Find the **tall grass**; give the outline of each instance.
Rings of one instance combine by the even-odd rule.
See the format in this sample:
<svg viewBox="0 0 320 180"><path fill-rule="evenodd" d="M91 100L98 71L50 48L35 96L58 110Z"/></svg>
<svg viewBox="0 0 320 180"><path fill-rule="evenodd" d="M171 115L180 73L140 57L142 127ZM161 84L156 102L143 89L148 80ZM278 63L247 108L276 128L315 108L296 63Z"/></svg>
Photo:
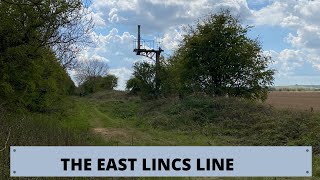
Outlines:
<svg viewBox="0 0 320 180"><path fill-rule="evenodd" d="M10 179L9 158L9 152L10 146L62 146L85 145L91 145L95 136L88 131L90 130L80 127L70 127L66 126L65 118L67 118L73 115L74 108L70 98L69 100L59 105L60 107L49 113L33 113L23 110L7 110L3 107L0 108L0 149L2 150L0 153L0 180Z"/></svg>
<svg viewBox="0 0 320 180"><path fill-rule="evenodd" d="M154 128L164 129L168 130L184 132L192 137L196 133L213 139L214 145L243 146L313 146L313 176L319 178L320 176L320 114L302 111L292 110L279 110L267 105L257 102L250 101L242 99L230 98L217 98L195 97L189 97L183 100L173 99L162 99L155 102L146 102L138 113L143 124L147 124Z"/></svg>
<svg viewBox="0 0 320 180"><path fill-rule="evenodd" d="M221 145L308 145L312 145L315 153L320 154L320 114L301 111L279 110L264 104L247 100L234 98L215 98L193 97L189 97L183 100L171 99L163 99L156 102L149 102L144 105L140 112L140 119L153 127L157 128L177 130L188 132L196 131L206 136L217 138L219 137Z"/></svg>
<svg viewBox="0 0 320 180"><path fill-rule="evenodd" d="M9 145L16 145L87 145L108 145L107 139L101 140L97 136L92 134L90 130L94 125L93 121L100 122L99 126L122 131L127 134L129 139L119 139L119 142L131 142L132 134L136 135L134 141L135 145L244 145L270 145L274 146L283 145L300 145L313 146L314 157L313 162L313 175L316 179L320 177L320 114L300 111L278 110L262 103L233 98L218 98L191 96L181 100L177 98L169 98L150 101L143 101L136 97L131 97L119 92L108 91L95 94L85 98L69 98L59 104L49 113L32 113L24 111L9 111L0 106L0 150L7 143L7 148L0 152L0 179L9 179Z"/></svg>
<svg viewBox="0 0 320 180"><path fill-rule="evenodd" d="M189 137L189 142L194 142L194 138L210 139L206 145L251 146L301 146L313 146L313 153L314 157L313 164L313 176L320 178L320 113L292 110L280 110L259 102L236 98L216 98L200 96L191 96L184 99L172 98L167 98L149 101L143 101L132 98L117 100L117 99L105 101L93 96L90 100L99 102L100 110L115 119L126 119L127 126L132 125L138 128L142 129L150 134L154 131L166 133L172 135L183 134ZM152 139L161 139L159 135ZM180 138L176 135L176 142ZM188 144L184 141L182 145ZM99 93L99 97L104 96Z"/></svg>

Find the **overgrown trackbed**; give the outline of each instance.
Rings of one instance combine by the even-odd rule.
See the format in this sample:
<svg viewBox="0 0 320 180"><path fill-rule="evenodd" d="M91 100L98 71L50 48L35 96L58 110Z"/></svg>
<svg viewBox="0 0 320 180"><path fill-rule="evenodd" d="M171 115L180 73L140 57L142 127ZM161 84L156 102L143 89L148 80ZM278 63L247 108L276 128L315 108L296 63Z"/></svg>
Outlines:
<svg viewBox="0 0 320 180"><path fill-rule="evenodd" d="M75 111L77 115L75 119L76 123L83 123L81 126L89 127L91 132L97 137L102 139L97 143L93 141L93 145L123 146L160 145L168 146L183 145L201 146L218 145L313 145L315 152L319 152L319 124L320 120L318 112L313 113L300 111L281 110L268 106L259 102L255 103L251 101L237 100L231 98L227 98L204 99L195 97L191 97L182 101L173 99L161 99L154 101L142 101L136 97L131 97L122 92L112 91L108 92L100 92L83 98L75 97L76 103ZM319 176L319 158L314 160L315 164L314 171L316 176Z"/></svg>
<svg viewBox="0 0 320 180"><path fill-rule="evenodd" d="M99 136L103 139L105 145L117 145L121 146L136 145L213 145L213 140L207 137L199 135L187 134L175 131L168 131L148 128L141 124L141 119L137 116L139 108L139 102L132 100L126 98L124 93L120 92L105 92L101 93L98 93L88 97L82 98L77 98L76 102L81 112L81 116L88 121L93 133Z"/></svg>

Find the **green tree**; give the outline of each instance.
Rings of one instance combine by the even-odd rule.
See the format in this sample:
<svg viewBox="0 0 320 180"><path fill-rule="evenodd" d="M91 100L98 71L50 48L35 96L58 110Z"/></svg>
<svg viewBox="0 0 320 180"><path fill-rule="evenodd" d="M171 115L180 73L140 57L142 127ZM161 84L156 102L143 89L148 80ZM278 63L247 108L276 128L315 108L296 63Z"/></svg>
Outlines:
<svg viewBox="0 0 320 180"><path fill-rule="evenodd" d="M86 80L79 86L79 90L81 95L86 95L101 91L106 90L112 90L117 87L118 81L117 83L118 79L115 75L110 74L104 77L102 76L93 76L86 78Z"/></svg>
<svg viewBox="0 0 320 180"><path fill-rule="evenodd" d="M156 70L155 69L155 65L147 62L141 62L139 63L135 63L133 67L134 71L133 76L130 80L128 80L126 87L131 93L136 94L140 93L144 96L150 97L155 96L156 91L155 82L155 74Z"/></svg>
<svg viewBox="0 0 320 180"><path fill-rule="evenodd" d="M111 74L106 75L108 76L102 77L100 87L105 90L111 90L117 87L118 85L118 79L115 75Z"/></svg>
<svg viewBox="0 0 320 180"><path fill-rule="evenodd" d="M263 55L261 44L257 39L251 39L246 36L251 27L249 26L244 27L240 24L239 20L231 15L229 11L223 11L218 14L213 14L202 20L194 27L190 26L179 48L171 58L170 62L173 67L171 72L175 74L175 81L179 82L178 88L180 92L189 93L200 92L216 96L226 96L224 95L234 96L257 99L266 99L268 87L273 84L273 79L274 70L268 68L268 66L271 61L271 57Z"/></svg>
<svg viewBox="0 0 320 180"><path fill-rule="evenodd" d="M86 19L86 15L81 0L76 0L68 1L64 0L60 1L41 1L27 0L23 1L9 0L2 0L0 3L0 99L2 101L36 110L46 109L48 107L62 95L70 93L75 87L64 69L72 68L75 63L74 57L84 44L89 43L87 33L90 29L92 24L90 19Z"/></svg>
<svg viewBox="0 0 320 180"><path fill-rule="evenodd" d="M78 63L75 69L76 72L75 77L77 80L78 84L80 84L80 85L86 81L87 81L90 79L97 77L101 77L106 76L109 68L107 62L98 60L97 59L94 59L90 60L86 60Z"/></svg>
<svg viewBox="0 0 320 180"><path fill-rule="evenodd" d="M170 73L169 75L168 69L169 67L164 58L165 57L161 57L160 59L158 75L158 80L160 85L159 89L157 89L155 80L156 72L156 65L152 63L144 62L139 62L134 64L133 68L134 70L133 77L127 81L126 88L128 90L133 94L138 94L144 97L149 98L156 98L160 96L165 96L169 95L172 89L170 85L171 85L169 78Z"/></svg>
<svg viewBox="0 0 320 180"><path fill-rule="evenodd" d="M77 79L79 86L79 90L82 95L90 94L93 93L104 90L111 90L117 87L118 82L118 78L114 75L110 74L108 74L108 64L104 61L94 59L92 60L88 60L78 63L77 67L75 68L76 72L75 77Z"/></svg>
<svg viewBox="0 0 320 180"><path fill-rule="evenodd" d="M92 19L88 18L88 13L83 6L83 0L77 0L45 1L23 0L25 1L7 0L2 0L0 3L1 30L0 28L1 45L0 52L3 52L7 48L31 43L35 46L40 47L50 47L53 51L64 68L72 68L76 63L75 59L78 52L85 46L91 43L89 36L89 33L93 26Z"/></svg>

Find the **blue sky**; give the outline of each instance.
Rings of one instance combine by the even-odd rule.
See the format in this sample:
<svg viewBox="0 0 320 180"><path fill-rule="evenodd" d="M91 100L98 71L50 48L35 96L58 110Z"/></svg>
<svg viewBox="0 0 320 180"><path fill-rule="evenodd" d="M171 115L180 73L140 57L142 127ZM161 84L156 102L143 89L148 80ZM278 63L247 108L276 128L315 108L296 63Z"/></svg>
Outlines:
<svg viewBox="0 0 320 180"><path fill-rule="evenodd" d="M275 62L270 66L276 70L275 81L275 85L282 85L305 84L316 85L320 83L320 1L301 0L205 0L196 0L192 1L186 0L92 0L88 8L95 23L95 27L91 36L96 45L86 48L79 56L79 60L87 60L96 59L108 62L110 68L109 72L119 77L119 85L118 89L124 89L126 80L130 79L132 72L132 65L138 61L148 61L148 59L143 57L137 56L132 52L133 48L133 41L137 35L137 26L139 23L142 27L142 37L157 42L161 42L161 46L165 51L165 55L169 56L177 47L183 36L183 26L195 23L200 18L211 12L212 13L218 12L219 10L228 8L232 14L239 16L243 25L252 25L255 27L247 34L251 38L259 38L262 43L264 53L270 55Z"/></svg>

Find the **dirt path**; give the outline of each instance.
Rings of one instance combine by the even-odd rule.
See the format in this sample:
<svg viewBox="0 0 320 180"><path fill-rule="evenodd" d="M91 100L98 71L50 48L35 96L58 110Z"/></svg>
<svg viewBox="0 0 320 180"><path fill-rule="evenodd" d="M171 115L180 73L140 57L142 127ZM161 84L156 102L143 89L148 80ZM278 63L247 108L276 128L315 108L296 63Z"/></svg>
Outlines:
<svg viewBox="0 0 320 180"><path fill-rule="evenodd" d="M91 123L92 129L94 133L99 135L100 136L106 141L110 143L110 142L117 145L134 145L138 138L139 139L144 139L148 137L149 137L149 135L136 129L131 128L126 126L127 125L124 120L111 118L109 115L99 110L96 104L92 104L91 106L92 114L91 116L93 117Z"/></svg>
<svg viewBox="0 0 320 180"><path fill-rule="evenodd" d="M92 129L94 133L99 135L103 137L104 140L109 141L113 141L117 143L123 139L127 139L128 135L129 136L126 129L124 128L119 128L105 127L105 124L115 124L116 120L114 119L113 119L106 114L101 112L94 104L92 108L93 117L91 121L90 121L93 128Z"/></svg>

